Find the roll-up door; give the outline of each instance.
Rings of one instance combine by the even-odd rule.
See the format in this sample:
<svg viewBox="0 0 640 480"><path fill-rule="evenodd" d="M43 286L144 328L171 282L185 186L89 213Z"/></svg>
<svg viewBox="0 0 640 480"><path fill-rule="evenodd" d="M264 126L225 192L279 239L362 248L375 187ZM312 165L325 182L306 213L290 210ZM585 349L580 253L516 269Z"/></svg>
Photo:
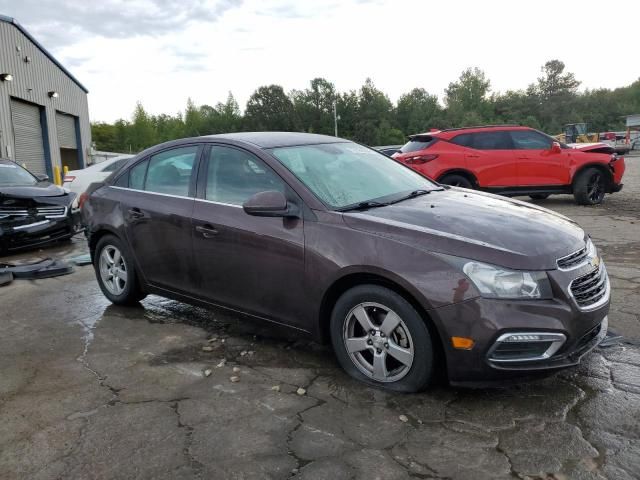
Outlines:
<svg viewBox="0 0 640 480"><path fill-rule="evenodd" d="M57 112L56 115L56 123L58 142L60 148L77 149L76 123L74 116Z"/></svg>
<svg viewBox="0 0 640 480"><path fill-rule="evenodd" d="M45 153L43 139L43 131L41 123L40 109L38 106L14 99L11 99L11 114L14 134L15 146L15 159L18 163L23 164L33 173L43 174L47 174L45 159Z"/></svg>

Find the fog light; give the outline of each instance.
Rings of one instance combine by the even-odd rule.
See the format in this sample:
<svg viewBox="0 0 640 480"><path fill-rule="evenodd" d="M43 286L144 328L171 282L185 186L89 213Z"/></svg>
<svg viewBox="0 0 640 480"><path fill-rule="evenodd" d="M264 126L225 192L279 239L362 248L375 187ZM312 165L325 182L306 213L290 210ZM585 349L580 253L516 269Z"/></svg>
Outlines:
<svg viewBox="0 0 640 480"><path fill-rule="evenodd" d="M515 332L501 335L496 341L490 349L488 353L488 359L493 362L523 362L544 360L549 358L555 354L562 346L566 342L566 337L563 333L541 332Z"/></svg>
<svg viewBox="0 0 640 480"><path fill-rule="evenodd" d="M459 337L453 336L455 337L451 337L452 344L454 348L464 350L471 350L475 343L473 339L464 337Z"/></svg>

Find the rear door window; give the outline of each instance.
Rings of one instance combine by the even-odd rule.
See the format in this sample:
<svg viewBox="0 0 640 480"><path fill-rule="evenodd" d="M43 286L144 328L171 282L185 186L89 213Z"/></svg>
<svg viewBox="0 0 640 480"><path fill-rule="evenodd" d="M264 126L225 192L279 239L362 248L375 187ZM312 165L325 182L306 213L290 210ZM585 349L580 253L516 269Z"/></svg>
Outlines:
<svg viewBox="0 0 640 480"><path fill-rule="evenodd" d="M431 136L414 136L404 145L400 149L400 153L409 153L426 149L435 143L437 139Z"/></svg>
<svg viewBox="0 0 640 480"><path fill-rule="evenodd" d="M139 190L144 190L144 185L146 174L147 169L149 161L145 159L145 161L138 163L134 167L130 169L128 177L129 180L128 185L129 188ZM123 175L124 178L127 175ZM118 180L118 185L120 182Z"/></svg>
<svg viewBox="0 0 640 480"><path fill-rule="evenodd" d="M484 132L472 133L472 147L479 150L508 150L513 149L511 138L508 131L491 131L489 132Z"/></svg>
<svg viewBox="0 0 640 480"><path fill-rule="evenodd" d="M146 178L144 190L152 192L185 197L189 195L195 161L198 149L198 146L188 146L164 151L152 156L150 160Z"/></svg>
<svg viewBox="0 0 640 480"><path fill-rule="evenodd" d="M509 132L513 141L514 148L520 150L541 150L550 149L553 140L535 131L519 130Z"/></svg>
<svg viewBox="0 0 640 480"><path fill-rule="evenodd" d="M451 139L450 142L460 146L467 147L472 147L472 142L473 138L472 134L460 134Z"/></svg>

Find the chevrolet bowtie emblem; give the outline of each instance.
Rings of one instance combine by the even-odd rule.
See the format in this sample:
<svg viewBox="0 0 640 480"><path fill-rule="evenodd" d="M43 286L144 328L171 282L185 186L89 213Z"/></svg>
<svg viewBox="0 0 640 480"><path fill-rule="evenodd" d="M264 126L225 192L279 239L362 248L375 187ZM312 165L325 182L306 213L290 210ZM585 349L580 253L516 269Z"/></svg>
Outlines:
<svg viewBox="0 0 640 480"><path fill-rule="evenodd" d="M595 268L599 267L600 263L600 259L597 255L590 260L590 264Z"/></svg>

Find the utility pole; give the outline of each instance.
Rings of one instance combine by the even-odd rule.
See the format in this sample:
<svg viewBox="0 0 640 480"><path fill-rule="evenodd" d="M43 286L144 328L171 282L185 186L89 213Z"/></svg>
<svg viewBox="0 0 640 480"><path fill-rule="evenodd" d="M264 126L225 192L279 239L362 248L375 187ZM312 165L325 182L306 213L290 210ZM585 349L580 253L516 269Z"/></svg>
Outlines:
<svg viewBox="0 0 640 480"><path fill-rule="evenodd" d="M334 125L335 137L338 137L338 120L339 118L337 114L337 104L336 100L334 100L333 105L334 121Z"/></svg>

